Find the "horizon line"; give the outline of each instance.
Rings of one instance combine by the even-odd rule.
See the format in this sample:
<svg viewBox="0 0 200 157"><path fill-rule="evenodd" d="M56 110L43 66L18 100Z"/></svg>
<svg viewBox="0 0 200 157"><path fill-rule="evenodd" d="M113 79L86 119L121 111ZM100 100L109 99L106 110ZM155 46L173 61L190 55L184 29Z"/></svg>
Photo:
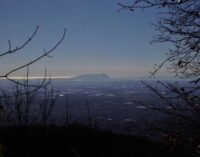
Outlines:
<svg viewBox="0 0 200 157"><path fill-rule="evenodd" d="M4 77L0 78L0 80L6 80L7 78L11 79L22 80L27 79L27 77L19 76L12 76L10 77L6 77L8 78ZM72 76L49 76L45 78L56 79L68 79L74 77ZM46 77L44 76L29 76L28 79L43 79Z"/></svg>

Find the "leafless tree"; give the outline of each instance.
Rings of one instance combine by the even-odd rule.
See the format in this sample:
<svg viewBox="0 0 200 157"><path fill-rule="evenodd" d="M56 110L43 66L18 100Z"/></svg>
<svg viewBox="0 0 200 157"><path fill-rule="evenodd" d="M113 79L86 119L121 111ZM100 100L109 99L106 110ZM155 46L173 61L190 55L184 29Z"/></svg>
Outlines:
<svg viewBox="0 0 200 157"><path fill-rule="evenodd" d="M70 106L69 98L69 94L68 90L66 94L65 97L66 95L65 107L66 111L65 112L65 126L68 126L69 124L69 120Z"/></svg>
<svg viewBox="0 0 200 157"><path fill-rule="evenodd" d="M177 77L184 78L197 78L196 82L200 81L198 78L200 74L199 64L200 38L199 32L200 28L200 12L199 14L200 6L200 0L135 0L132 5L128 5L118 4L124 9L130 9L132 12L139 8L144 9L153 7L157 7L159 11L159 17L158 21L155 25L156 29L160 34L152 41L157 42L169 42L173 46L167 54L167 58L162 63L155 67L155 71L152 71L152 75L155 75L158 70L165 64L169 63L168 68L171 72L175 73Z"/></svg>
<svg viewBox="0 0 200 157"><path fill-rule="evenodd" d="M65 28L62 36L58 42L51 48L47 50L43 49L43 51L40 56L37 57L32 59L26 63L17 67L14 68L4 74L0 74L0 79L5 79L15 84L16 90L13 94L8 94L4 92L0 95L1 100L9 99L10 98L15 99L15 104L17 115L18 123L22 124L22 119L24 119L25 123L28 124L29 122L30 106L32 102L34 94L39 90L42 88L46 88L51 82L50 77L47 76L46 68L45 70L45 74L43 79L39 82L35 84L30 83L29 78L29 67L45 57L53 57L49 55L63 42L63 41L66 35L66 30ZM32 34L25 42L18 46L14 48L13 48L10 40L8 40L8 51L0 53L0 57L2 57L2 58L7 55L17 54L31 42L38 32L39 28L39 26L38 25ZM10 75L16 73L14 72L27 68L26 76L25 81L21 81L13 79ZM1 103L0 105L1 111L0 110L1 113L5 111L4 107ZM23 103L27 104L24 107Z"/></svg>
<svg viewBox="0 0 200 157"><path fill-rule="evenodd" d="M40 108L42 123L45 128L47 124L52 113L54 105L55 105L58 95L58 93L55 93L53 87L52 83L51 82L50 86L47 86L43 87L44 93L44 95L41 102L40 103Z"/></svg>
<svg viewBox="0 0 200 157"><path fill-rule="evenodd" d="M15 72L25 68L29 67L33 64L45 57L51 57L50 55L63 41L66 35L66 29L64 29L64 32L61 38L60 39L51 49L47 50L43 49L43 51L40 56L20 66L16 67L9 71L4 74L0 75L0 78L3 78L15 83L21 86L26 86L26 83L23 83L16 80L9 76L14 73L16 73ZM8 51L4 52L0 54L0 57L4 57L4 56L17 53L30 43L37 33L39 28L39 26L37 26L35 30L31 36L21 45L16 47L17 48L12 48L11 42L12 41L8 40ZM46 71L45 69L45 74L44 79L40 82L41 83L36 85L32 84L33 85L29 84L29 87L33 87L35 88L31 91L28 92L33 92L48 84Z"/></svg>
<svg viewBox="0 0 200 157"><path fill-rule="evenodd" d="M154 67L154 68L151 72L151 76L153 76L164 66L172 73L177 77L183 79L189 83L186 85L180 85L180 86L165 82L158 81L155 86L151 85L146 82L143 82L146 86L152 90L154 94L160 98L164 105L150 105L150 107L161 112L165 113L171 117L170 126L170 130L176 130L181 136L185 138L188 143L192 143L195 147L195 148L200 145L200 138L199 134L200 128L200 1L198 0L132 0L129 5L118 3L121 11L127 9L134 12L139 9L144 10L150 8L156 8L158 12L159 18L155 25L156 30L158 34L153 40L153 42L166 43L170 43L171 47L166 55L167 55L166 59L162 62Z"/></svg>
<svg viewBox="0 0 200 157"><path fill-rule="evenodd" d="M20 126L24 125L27 126L30 122L30 116L33 103L34 98L36 94L36 92L30 92L30 89L31 91L29 84L30 86L29 73L29 67L27 67L26 76L26 77L23 81L24 86L19 86L21 85L17 83L13 84L15 85L15 88L12 95L13 95L12 99L10 101L11 104L13 104L13 108L10 108L14 110L16 116L17 124ZM14 102L13 100L14 98Z"/></svg>
<svg viewBox="0 0 200 157"><path fill-rule="evenodd" d="M89 100L87 98L86 100L87 113L88 121L88 126L91 127L92 125L92 118L90 108Z"/></svg>

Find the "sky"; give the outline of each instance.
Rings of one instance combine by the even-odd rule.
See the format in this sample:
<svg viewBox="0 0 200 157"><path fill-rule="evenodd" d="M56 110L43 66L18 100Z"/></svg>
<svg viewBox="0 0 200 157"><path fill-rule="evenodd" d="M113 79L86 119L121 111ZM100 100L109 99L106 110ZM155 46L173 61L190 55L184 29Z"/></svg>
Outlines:
<svg viewBox="0 0 200 157"><path fill-rule="evenodd" d="M152 25L156 20L158 15L156 9L152 9L144 11L140 10L133 12L127 10L117 11L121 8L116 4L119 2L126 4L131 4L132 0L0 0L0 52L3 53L9 49L8 40L10 40L12 48L18 46L28 39L33 32L37 25L39 25L39 29L36 35L30 43L23 49L15 54L5 56L0 58L0 74L2 75L14 68L34 59L43 53L43 49L47 50L53 47L61 37L65 28L67 28L67 33L65 38L61 45L51 54L53 58L46 57L41 60L30 67L30 76L43 76L45 67L52 77L76 76L82 74L95 73L106 73L113 77L127 77L140 78L149 76L149 71L153 69L154 64L159 64L165 59L168 48L167 44L148 44L157 33ZM21 70L11 75L13 76L23 76L25 71ZM167 77L168 73L164 70L157 74L161 77Z"/></svg>

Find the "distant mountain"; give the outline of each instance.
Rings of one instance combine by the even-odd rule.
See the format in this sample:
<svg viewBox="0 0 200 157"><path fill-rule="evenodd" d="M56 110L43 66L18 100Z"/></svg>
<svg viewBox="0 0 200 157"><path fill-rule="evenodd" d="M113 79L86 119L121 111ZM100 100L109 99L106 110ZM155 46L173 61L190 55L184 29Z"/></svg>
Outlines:
<svg viewBox="0 0 200 157"><path fill-rule="evenodd" d="M74 77L69 80L73 81L106 81L111 80L110 76L106 74L102 73L103 74L88 74L80 75L76 77Z"/></svg>

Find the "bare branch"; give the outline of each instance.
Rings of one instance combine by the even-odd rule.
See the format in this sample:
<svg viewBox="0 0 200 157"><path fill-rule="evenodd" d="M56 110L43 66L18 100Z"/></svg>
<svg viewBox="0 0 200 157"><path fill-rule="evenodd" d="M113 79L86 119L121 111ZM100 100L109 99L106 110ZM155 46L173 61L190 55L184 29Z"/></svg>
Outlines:
<svg viewBox="0 0 200 157"><path fill-rule="evenodd" d="M0 76L0 78L6 78L11 74L19 70L31 65L32 64L36 62L44 57L48 56L51 52L52 52L61 44L65 37L66 33L66 29L65 29L63 34L61 38L55 46L40 56L33 60L27 63L12 70L5 74L6 75Z"/></svg>
<svg viewBox="0 0 200 157"><path fill-rule="evenodd" d="M47 77L47 73L45 68L45 75L42 81L38 82L38 84L29 84L29 69L28 71L29 66L40 60L45 57L51 57L49 58L53 57L49 55L51 53L61 44L64 39L66 35L66 30L65 28L62 36L58 42L52 48L47 51L44 49L42 54L38 57L28 62L27 63L15 68L8 72L4 75L1 75L0 78L4 78L11 82L12 82L18 86L20 86L27 87L27 83L29 89L24 93L16 93L18 94L22 95L21 96L37 92L40 88L45 87L47 87L50 83L51 81L50 76L48 80ZM14 53L17 51L22 49L30 42L37 32L39 28L39 26L37 26L34 32L28 40L23 44L21 46L11 50L11 43L9 39L8 43L9 45L9 49L7 52L0 54L0 58L1 57L5 55ZM27 68L26 79L26 81L25 82L21 82L12 78L13 77L9 77L11 74L21 69L25 69L23 68ZM11 98L14 96L12 95L2 95L0 98Z"/></svg>
<svg viewBox="0 0 200 157"><path fill-rule="evenodd" d="M6 52L0 54L0 57L10 54L12 54L22 49L31 41L38 31L39 27L38 25L35 30L31 36L20 46L13 49L11 47L11 42L12 41L8 40L9 50Z"/></svg>

